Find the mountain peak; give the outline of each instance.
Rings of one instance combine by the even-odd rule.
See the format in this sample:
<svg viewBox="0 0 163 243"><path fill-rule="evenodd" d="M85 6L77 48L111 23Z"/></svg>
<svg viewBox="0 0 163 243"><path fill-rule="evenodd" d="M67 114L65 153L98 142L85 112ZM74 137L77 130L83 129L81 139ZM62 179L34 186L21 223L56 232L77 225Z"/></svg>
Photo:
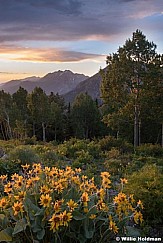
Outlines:
<svg viewBox="0 0 163 243"><path fill-rule="evenodd" d="M62 95L70 91L75 88L78 84L88 78L88 77L83 74L73 73L73 72L69 70L65 70L63 71L59 70L54 72L46 74L44 77L40 78L36 77L32 77L16 80L12 80L8 82L1 85L0 87L1 91L2 89L6 92L12 93L16 92L19 88L20 86L24 88L29 92L30 92L36 87L40 87L48 94L52 93L50 92L56 93L60 93L58 94Z"/></svg>

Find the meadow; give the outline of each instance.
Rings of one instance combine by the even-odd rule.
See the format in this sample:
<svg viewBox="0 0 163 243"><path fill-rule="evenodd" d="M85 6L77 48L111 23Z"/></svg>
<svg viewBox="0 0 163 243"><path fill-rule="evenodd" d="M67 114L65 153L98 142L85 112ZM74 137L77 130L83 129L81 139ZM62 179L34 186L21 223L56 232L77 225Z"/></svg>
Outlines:
<svg viewBox="0 0 163 243"><path fill-rule="evenodd" d="M33 138L23 141L16 140L0 141L1 154L0 165L0 242L40 242L44 243L53 242L68 242L72 243L83 242L116 242L116 237L126 236L135 237L142 236L161 237L163 221L163 148L159 145L145 144L135 148L129 143L121 139L116 139L110 135L98 140L80 139L73 138L60 144L52 141L48 143L38 142Z"/></svg>

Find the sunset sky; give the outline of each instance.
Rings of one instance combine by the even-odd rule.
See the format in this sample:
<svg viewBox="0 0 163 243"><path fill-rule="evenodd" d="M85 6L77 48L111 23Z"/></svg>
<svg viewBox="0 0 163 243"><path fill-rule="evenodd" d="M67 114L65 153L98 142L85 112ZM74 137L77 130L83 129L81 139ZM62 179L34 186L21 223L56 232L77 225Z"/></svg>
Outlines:
<svg viewBox="0 0 163 243"><path fill-rule="evenodd" d="M105 67L105 62L107 54L117 51L118 47L124 44L125 40L132 37L132 33L137 29L141 29L149 41L153 41L157 46L157 53L163 53L163 0L0 0L0 82L32 76L43 76L48 73L60 70L70 69L74 72L83 73L90 76L96 73L101 67Z"/></svg>

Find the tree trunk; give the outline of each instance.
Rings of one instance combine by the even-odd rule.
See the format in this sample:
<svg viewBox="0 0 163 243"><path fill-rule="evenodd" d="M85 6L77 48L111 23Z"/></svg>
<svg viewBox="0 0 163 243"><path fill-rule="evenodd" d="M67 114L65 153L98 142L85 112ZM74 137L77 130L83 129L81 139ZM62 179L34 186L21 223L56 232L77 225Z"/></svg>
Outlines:
<svg viewBox="0 0 163 243"><path fill-rule="evenodd" d="M6 140L4 131L3 126L3 124L1 122L1 129L3 140Z"/></svg>
<svg viewBox="0 0 163 243"><path fill-rule="evenodd" d="M12 130L10 125L10 119L9 119L9 116L7 115L6 123L7 122L7 127L8 127L8 136L9 136L9 139L12 139ZM7 113L6 113L7 114Z"/></svg>
<svg viewBox="0 0 163 243"><path fill-rule="evenodd" d="M35 123L33 121L33 136L35 136L36 135L35 130Z"/></svg>
<svg viewBox="0 0 163 243"><path fill-rule="evenodd" d="M55 125L55 140L56 142L57 134L57 130Z"/></svg>
<svg viewBox="0 0 163 243"><path fill-rule="evenodd" d="M134 147L140 146L139 145L139 118L138 111L138 107L139 106L135 105L135 112L134 117L135 115L134 120Z"/></svg>
<svg viewBox="0 0 163 243"><path fill-rule="evenodd" d="M46 131L45 132L46 129L45 124L46 123L42 122L42 126L43 138L43 142L47 141L46 140L46 133L45 135Z"/></svg>
<svg viewBox="0 0 163 243"><path fill-rule="evenodd" d="M161 128L161 145L163 148L163 123L162 121Z"/></svg>

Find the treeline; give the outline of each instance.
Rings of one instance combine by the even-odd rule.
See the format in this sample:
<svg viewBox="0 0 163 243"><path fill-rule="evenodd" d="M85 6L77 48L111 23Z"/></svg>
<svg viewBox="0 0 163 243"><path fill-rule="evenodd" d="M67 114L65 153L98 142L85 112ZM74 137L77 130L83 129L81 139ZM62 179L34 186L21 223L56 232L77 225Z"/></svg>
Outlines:
<svg viewBox="0 0 163 243"><path fill-rule="evenodd" d="M40 87L36 87L30 94L24 88L20 87L17 92L12 95L3 91L0 91L0 139L6 140L13 139L25 140L31 138L44 141L56 141L61 142L69 139L72 137L83 139L90 139L99 138L108 135L127 140L128 142L133 143L134 133L134 117L131 109L127 109L121 113L116 115L112 112L110 112L108 104L99 105L97 100L94 101L87 93L82 93L77 96L72 104L65 104L63 97L58 94L52 93L48 96ZM146 114L143 114L141 122L141 139L142 143L161 143L161 126L160 119L158 119L158 109L152 109L153 115L148 117L150 107L146 110ZM152 104L156 107L159 104ZM162 106L161 102L158 107ZM114 113L116 110L114 107Z"/></svg>
<svg viewBox="0 0 163 243"><path fill-rule="evenodd" d="M99 111L97 102L93 101L89 95L85 94L81 94L77 96L73 104L65 105L64 99L58 94L51 93L50 95L46 95L46 94L40 87L36 87L32 92L33 93L28 93L24 88L20 87L19 90L12 95L3 91L4 90L0 91L0 138L5 140L10 139L19 139L23 140L29 137L36 137L36 139L46 141L54 140L57 141L61 141L67 139L71 137L84 138L92 138L106 134L106 127L101 120L102 116Z"/></svg>
<svg viewBox="0 0 163 243"><path fill-rule="evenodd" d="M71 137L90 139L106 135L110 135L127 140L129 142L133 143L135 147L143 143L159 143L163 145L163 55L156 53L156 46L153 42L149 42L140 30L136 30L133 34L132 39L128 39L123 46L118 49L117 53L110 54L107 58L107 68L101 71L102 82L101 83L101 97L104 103L99 107L98 102L93 100L88 94L79 94L71 105L65 105L64 99L60 95L52 93L48 96L41 88L37 87L30 94L24 89L20 87L18 91L12 95L0 90L0 139L7 139L15 138L22 139L34 136L39 140L48 141L52 140L59 141L67 140Z"/></svg>

